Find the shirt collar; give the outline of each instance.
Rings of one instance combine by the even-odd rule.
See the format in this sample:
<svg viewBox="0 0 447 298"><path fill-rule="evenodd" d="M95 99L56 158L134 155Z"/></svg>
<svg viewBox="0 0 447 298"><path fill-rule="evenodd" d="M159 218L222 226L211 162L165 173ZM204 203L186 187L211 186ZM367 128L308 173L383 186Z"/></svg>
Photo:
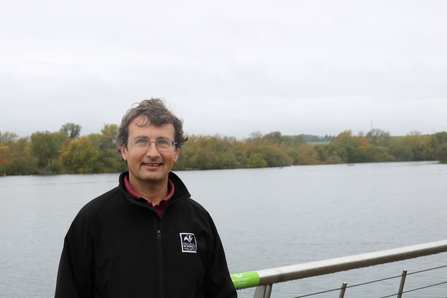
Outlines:
<svg viewBox="0 0 447 298"><path fill-rule="evenodd" d="M125 187L127 191L133 198L138 199L136 200L142 199L146 201L148 205L153 206L151 202L147 202L147 200L146 200L133 189L129 181L128 175L124 176L124 181ZM174 194L175 190L175 187L173 182L169 179L168 180L168 187L169 193L167 197L165 198L158 204L154 207L158 206L163 205L170 201L170 200Z"/></svg>

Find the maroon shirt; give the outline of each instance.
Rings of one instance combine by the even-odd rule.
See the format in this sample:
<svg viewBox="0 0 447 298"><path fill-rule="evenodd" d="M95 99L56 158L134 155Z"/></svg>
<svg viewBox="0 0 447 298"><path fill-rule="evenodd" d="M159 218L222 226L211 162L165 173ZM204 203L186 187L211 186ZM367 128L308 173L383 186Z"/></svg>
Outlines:
<svg viewBox="0 0 447 298"><path fill-rule="evenodd" d="M174 183L170 180L168 180L168 188L169 192L168 196L164 199L158 204L154 206L151 202L149 202L136 192L134 191L129 182L128 176L127 174L124 178L124 182L127 192L139 202L143 203L151 207L156 211L160 218L162 217L164 211L169 204L172 197L175 191Z"/></svg>

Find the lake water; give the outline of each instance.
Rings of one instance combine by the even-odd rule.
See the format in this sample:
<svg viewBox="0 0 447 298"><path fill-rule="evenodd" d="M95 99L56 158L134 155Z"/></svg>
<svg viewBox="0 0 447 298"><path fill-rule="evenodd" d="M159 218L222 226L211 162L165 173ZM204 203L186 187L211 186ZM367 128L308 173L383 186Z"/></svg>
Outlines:
<svg viewBox="0 0 447 298"><path fill-rule="evenodd" d="M193 197L208 209L215 221L224 244L231 274L309 262L400 247L447 239L447 166L433 162L367 164L303 166L276 168L177 172L189 189ZM91 199L116 186L118 174L94 175L17 176L0 178L0 297L52 297L63 238L72 220L81 207ZM274 285L272 297L292 297L340 287L342 283L354 284L401 274L404 269L414 271L447 264L447 252L433 256ZM380 297L398 292L399 279L349 289L344 297ZM405 290L447 280L447 268L408 277ZM447 297L447 284L421 291L409 293L403 297ZM254 289L239 291L239 297L253 297ZM334 292L313 297L338 297L338 293Z"/></svg>

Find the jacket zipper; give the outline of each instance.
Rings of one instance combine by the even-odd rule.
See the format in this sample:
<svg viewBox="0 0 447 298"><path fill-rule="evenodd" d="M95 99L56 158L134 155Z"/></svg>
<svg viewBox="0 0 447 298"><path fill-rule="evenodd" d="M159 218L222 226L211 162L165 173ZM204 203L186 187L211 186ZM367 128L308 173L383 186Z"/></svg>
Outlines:
<svg viewBox="0 0 447 298"><path fill-rule="evenodd" d="M157 231L157 243L158 255L159 279L159 284L160 298L164 298L164 279L163 260L163 250L162 237L160 224Z"/></svg>
<svg viewBox="0 0 447 298"><path fill-rule="evenodd" d="M165 295L164 290L164 280L163 259L163 248L161 228L162 222L162 218L158 218L158 214L155 219L157 221L156 223L158 228L156 234L157 232L157 245L158 253L159 259L158 257L159 275L159 282L160 298L164 298ZM166 208L162 216L166 215L166 211L171 205L176 203L178 201L174 201L169 204ZM152 212L156 213L153 209Z"/></svg>

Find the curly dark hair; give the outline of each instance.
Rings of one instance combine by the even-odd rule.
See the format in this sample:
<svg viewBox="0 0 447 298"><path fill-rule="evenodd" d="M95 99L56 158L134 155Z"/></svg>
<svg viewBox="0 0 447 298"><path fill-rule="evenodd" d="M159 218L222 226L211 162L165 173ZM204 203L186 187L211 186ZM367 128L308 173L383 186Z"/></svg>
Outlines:
<svg viewBox="0 0 447 298"><path fill-rule="evenodd" d="M142 116L146 118L151 124L158 127L167 124L173 124L175 131L174 141L178 144L175 146L179 148L189 139L184 136L183 127L183 121L177 117L170 111L168 109L163 101L157 98L152 98L149 100L143 100L136 106L129 109L123 117L114 141L120 146L127 146L129 124L136 118ZM117 151L120 151L119 146Z"/></svg>

